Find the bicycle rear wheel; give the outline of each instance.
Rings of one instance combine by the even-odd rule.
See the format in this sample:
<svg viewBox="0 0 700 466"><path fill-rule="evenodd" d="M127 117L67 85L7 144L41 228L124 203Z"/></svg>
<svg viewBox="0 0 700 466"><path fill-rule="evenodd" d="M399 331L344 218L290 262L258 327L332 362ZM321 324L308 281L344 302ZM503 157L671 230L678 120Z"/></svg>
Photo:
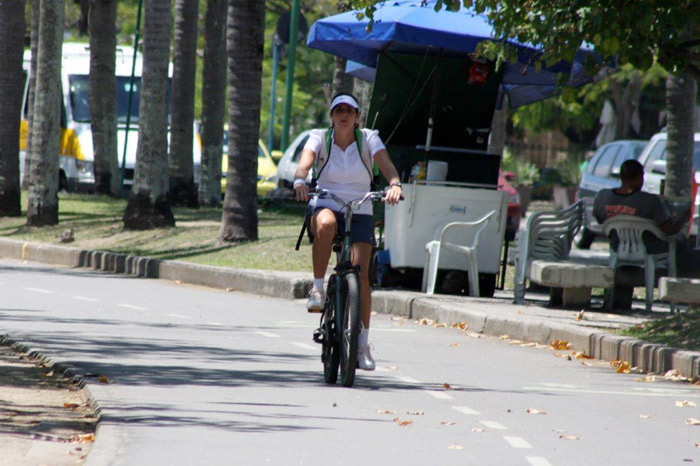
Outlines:
<svg viewBox="0 0 700 466"><path fill-rule="evenodd" d="M336 276L332 275L329 280L326 295L328 297L322 319L322 329L324 337L322 347L322 360L324 368L324 381L329 384L336 384L340 359L340 339L337 334L335 327L335 296Z"/></svg>
<svg viewBox="0 0 700 466"><path fill-rule="evenodd" d="M351 272L344 275L341 281L343 299L341 301L343 305L343 328L339 330L340 340L340 372L342 385L346 387L351 387L354 382L357 360L358 341L361 323L361 312L360 289L359 278L357 272Z"/></svg>

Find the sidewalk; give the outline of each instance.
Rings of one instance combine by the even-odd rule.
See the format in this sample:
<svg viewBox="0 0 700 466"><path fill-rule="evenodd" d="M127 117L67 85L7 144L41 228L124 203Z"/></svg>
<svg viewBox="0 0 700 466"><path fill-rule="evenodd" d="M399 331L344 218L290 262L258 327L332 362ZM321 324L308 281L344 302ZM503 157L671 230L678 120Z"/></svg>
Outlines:
<svg viewBox="0 0 700 466"><path fill-rule="evenodd" d="M567 342L564 347L604 361L623 360L642 371L663 374L671 370L677 371L679 376L693 378L700 376L700 353L684 351L613 334L615 330L639 324L651 317L643 312L643 303L635 303L635 310L629 315L608 314L597 309L580 311L551 309L546 307L547 295L528 292L526 305L512 304L512 291L497 291L493 298L475 298L439 295L428 296L422 293L397 290L378 290L373 292L373 311L428 322L434 322L447 325L465 324L471 332L548 345L554 341ZM42 244L34 244L0 238L0 257L18 260L40 262L65 267L78 267L142 277L157 278L278 298L303 300L312 285L308 274L270 271L238 270L172 261L166 261ZM5 451L5 446L17 440L16 434L0 429L0 451ZM669 308L660 303L655 303L655 309L662 311ZM27 424L25 434L33 431Z"/></svg>

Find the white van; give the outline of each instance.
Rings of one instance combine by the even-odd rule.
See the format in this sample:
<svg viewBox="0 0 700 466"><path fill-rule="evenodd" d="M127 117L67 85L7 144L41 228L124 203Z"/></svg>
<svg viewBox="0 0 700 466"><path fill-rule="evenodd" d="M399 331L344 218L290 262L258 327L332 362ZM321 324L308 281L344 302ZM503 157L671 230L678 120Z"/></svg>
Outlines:
<svg viewBox="0 0 700 466"><path fill-rule="evenodd" d="M90 52L88 43L63 43L61 82L62 88L60 161L59 168L59 188L71 191L94 191L94 159L90 118L89 95ZM134 72L134 89L131 106L131 114L128 138L126 129L129 93L134 55L133 48L118 46L116 53L116 66L115 70L117 85L118 160L120 168L123 162L125 139L127 145L124 180L125 187L132 186L137 151L139 106L143 58L140 52L136 53ZM20 152L20 166L22 171L26 146L28 101L28 79L25 91L21 125ZM195 143L194 148L195 182L198 183L201 152ZM26 49L24 56L25 77L30 67L31 51ZM169 76L172 76L172 62L169 67Z"/></svg>
<svg viewBox="0 0 700 466"><path fill-rule="evenodd" d="M652 137L639 156L638 160L644 167L645 176L643 190L649 192L657 194L663 194L663 190L666 174L666 157L667 133L664 131L656 134ZM696 180L700 180L700 133L694 133L694 143L692 167L694 176ZM690 236L698 237L698 225L700 222L700 191L699 189L694 200L693 218L691 224Z"/></svg>

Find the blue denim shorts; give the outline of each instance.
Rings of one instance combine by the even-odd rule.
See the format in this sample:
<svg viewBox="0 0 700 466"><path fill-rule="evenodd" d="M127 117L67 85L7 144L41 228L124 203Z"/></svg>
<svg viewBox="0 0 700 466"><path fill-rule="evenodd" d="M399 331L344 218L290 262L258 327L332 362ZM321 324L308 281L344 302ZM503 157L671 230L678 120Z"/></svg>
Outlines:
<svg viewBox="0 0 700 466"><path fill-rule="evenodd" d="M374 219L373 215L353 214L352 222L351 235L352 243L357 243L364 242L376 246L375 232L374 227ZM337 220L338 233L343 234L345 233L345 217L343 213L334 212ZM313 242L313 234L310 228L307 230L310 242ZM313 211L312 215L319 211L327 207L316 207Z"/></svg>

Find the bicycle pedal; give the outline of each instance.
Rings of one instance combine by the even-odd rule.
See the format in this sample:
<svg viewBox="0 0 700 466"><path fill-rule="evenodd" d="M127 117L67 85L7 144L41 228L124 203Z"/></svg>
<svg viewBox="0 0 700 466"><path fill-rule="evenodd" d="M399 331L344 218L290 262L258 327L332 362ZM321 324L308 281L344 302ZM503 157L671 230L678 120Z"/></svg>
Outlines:
<svg viewBox="0 0 700 466"><path fill-rule="evenodd" d="M310 313L315 313L319 314L323 312L323 309L321 308L307 308L307 312Z"/></svg>
<svg viewBox="0 0 700 466"><path fill-rule="evenodd" d="M314 330L313 335L313 341L317 343L322 344L324 340L324 336L323 331L319 328Z"/></svg>

